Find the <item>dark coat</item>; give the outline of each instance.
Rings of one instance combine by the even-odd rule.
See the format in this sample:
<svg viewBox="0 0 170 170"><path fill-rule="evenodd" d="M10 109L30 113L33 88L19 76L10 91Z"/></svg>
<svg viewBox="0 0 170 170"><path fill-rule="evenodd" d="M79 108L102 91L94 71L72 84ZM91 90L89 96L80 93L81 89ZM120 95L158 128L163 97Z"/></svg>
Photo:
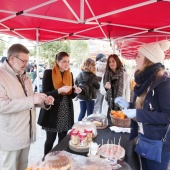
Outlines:
<svg viewBox="0 0 170 170"><path fill-rule="evenodd" d="M57 115L60 103L61 100L62 102L63 95L59 94L58 95L58 90L54 88L52 80L52 71L51 69L49 70L45 70L42 83L42 90L46 95L50 95L55 98L54 102L54 106L53 104L49 110L41 109L40 112L38 120L38 124L43 127L54 128L56 127L57 118L56 114ZM77 94L74 93L74 88L72 94L68 95L69 101L69 106L71 113L71 125L75 124L74 123L74 114L72 98L74 98ZM74 86L73 77L72 79L73 84Z"/></svg>
<svg viewBox="0 0 170 170"><path fill-rule="evenodd" d="M144 135L148 138L154 140L161 140L164 136L166 132L168 124L170 124L170 78L166 76L162 76L153 82L146 96L144 103L143 109L137 109L136 120L138 122L144 123L143 124ZM168 150L170 151L170 133L169 133L166 140L165 144ZM132 130L133 135L138 133L137 132L137 127L134 122L131 124L135 127Z"/></svg>
<svg viewBox="0 0 170 170"><path fill-rule="evenodd" d="M80 72L80 73L76 79L75 83L78 87L80 83L83 82L81 74L83 74L83 78L85 82L89 82L86 84L90 85L90 90L92 94L92 99L96 99L96 89L99 89L100 87L100 85L96 75L90 72L87 72L84 71ZM86 96L82 93L84 93L83 91L83 89L81 93L77 95L78 98L82 100L86 100Z"/></svg>

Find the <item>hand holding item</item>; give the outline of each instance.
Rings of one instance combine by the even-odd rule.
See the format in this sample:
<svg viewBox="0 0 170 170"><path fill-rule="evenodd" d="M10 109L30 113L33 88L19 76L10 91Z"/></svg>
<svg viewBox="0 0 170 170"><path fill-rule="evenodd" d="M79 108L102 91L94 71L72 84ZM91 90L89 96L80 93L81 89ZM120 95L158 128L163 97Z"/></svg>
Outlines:
<svg viewBox="0 0 170 170"><path fill-rule="evenodd" d="M72 87L73 86L64 86L58 89L58 91L59 95L61 93L66 93L70 91Z"/></svg>
<svg viewBox="0 0 170 170"><path fill-rule="evenodd" d="M46 105L54 105L54 98L51 96L47 96L49 97L46 97L44 101Z"/></svg>
<svg viewBox="0 0 170 170"><path fill-rule="evenodd" d="M82 89L80 87L74 86L74 93L78 94L82 92Z"/></svg>
<svg viewBox="0 0 170 170"><path fill-rule="evenodd" d="M111 87L111 86L110 82L106 82L105 87L106 89L110 89Z"/></svg>
<svg viewBox="0 0 170 170"><path fill-rule="evenodd" d="M47 96L46 94L42 93L35 93L33 96L34 104L39 104L43 103L45 99Z"/></svg>
<svg viewBox="0 0 170 170"><path fill-rule="evenodd" d="M136 117L136 109L125 109L121 111L127 116L127 117L132 119Z"/></svg>
<svg viewBox="0 0 170 170"><path fill-rule="evenodd" d="M122 108L122 109L127 108L129 107L129 103L122 97L116 97L114 101L116 105Z"/></svg>

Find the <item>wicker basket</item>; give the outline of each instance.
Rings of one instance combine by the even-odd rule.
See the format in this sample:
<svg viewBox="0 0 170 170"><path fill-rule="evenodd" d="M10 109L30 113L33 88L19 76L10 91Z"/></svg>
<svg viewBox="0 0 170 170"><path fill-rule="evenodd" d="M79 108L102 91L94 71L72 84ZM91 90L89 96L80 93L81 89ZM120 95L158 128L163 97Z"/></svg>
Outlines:
<svg viewBox="0 0 170 170"><path fill-rule="evenodd" d="M128 118L121 119L117 118L116 118L112 115L110 115L112 123L114 126L123 127L129 127L131 122L132 121Z"/></svg>

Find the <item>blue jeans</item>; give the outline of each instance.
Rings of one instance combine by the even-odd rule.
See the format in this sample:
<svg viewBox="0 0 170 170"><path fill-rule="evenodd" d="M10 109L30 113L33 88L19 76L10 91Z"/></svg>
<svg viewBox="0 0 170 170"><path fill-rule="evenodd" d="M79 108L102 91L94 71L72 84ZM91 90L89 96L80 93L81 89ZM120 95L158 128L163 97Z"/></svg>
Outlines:
<svg viewBox="0 0 170 170"><path fill-rule="evenodd" d="M86 110L87 112L87 116L88 116L93 113L94 107L94 100L89 100L85 101L80 101L80 113L78 119L78 121L81 121L85 116Z"/></svg>
<svg viewBox="0 0 170 170"><path fill-rule="evenodd" d="M157 163L157 162L146 159L142 157L141 158L142 166L142 170L168 170L168 166L170 159L170 152L166 151L166 148L165 150L163 146L161 161L161 163Z"/></svg>

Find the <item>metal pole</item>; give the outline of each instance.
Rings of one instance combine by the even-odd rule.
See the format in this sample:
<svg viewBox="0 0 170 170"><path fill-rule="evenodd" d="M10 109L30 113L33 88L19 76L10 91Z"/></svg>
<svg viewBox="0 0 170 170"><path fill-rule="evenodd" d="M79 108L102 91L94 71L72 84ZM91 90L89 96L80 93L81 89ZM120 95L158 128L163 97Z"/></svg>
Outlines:
<svg viewBox="0 0 170 170"><path fill-rule="evenodd" d="M39 79L39 29L36 29L36 56L37 70L37 93L41 92L39 90L39 82L40 84Z"/></svg>

